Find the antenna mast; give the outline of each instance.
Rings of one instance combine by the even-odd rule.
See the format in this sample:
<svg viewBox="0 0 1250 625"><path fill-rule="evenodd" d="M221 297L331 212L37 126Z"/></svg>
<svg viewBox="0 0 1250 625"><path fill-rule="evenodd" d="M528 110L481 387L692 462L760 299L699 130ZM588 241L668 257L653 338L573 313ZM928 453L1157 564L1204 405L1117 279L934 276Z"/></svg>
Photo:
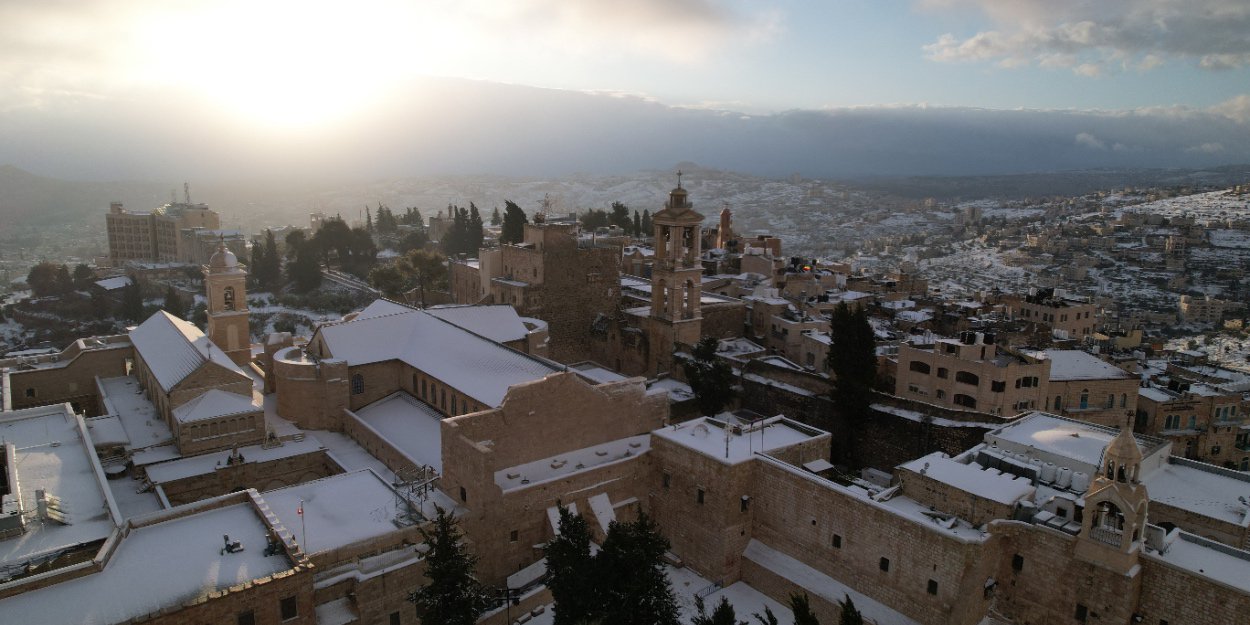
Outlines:
<svg viewBox="0 0 1250 625"><path fill-rule="evenodd" d="M184 203L190 205L189 188L189 182L184 182Z"/></svg>

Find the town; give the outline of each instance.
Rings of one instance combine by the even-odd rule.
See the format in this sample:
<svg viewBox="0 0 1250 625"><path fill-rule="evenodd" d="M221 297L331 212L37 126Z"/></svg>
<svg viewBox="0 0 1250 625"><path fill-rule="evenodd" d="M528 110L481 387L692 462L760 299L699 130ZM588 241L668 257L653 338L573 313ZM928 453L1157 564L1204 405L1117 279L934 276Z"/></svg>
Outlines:
<svg viewBox="0 0 1250 625"><path fill-rule="evenodd" d="M569 606L566 546L581 537L609 555L625 531L655 530L666 542L659 555L682 622L706 622L705 606L730 605L740 621L764 613L790 624L805 610L828 625L853 612L877 624L1118 623L1239 623L1250 613L1250 348L1245 271L1250 265L1250 186L1125 189L1032 201L903 202L835 233L828 224L791 231L709 195L693 173L677 171L649 205L523 206L501 197L502 209L369 206L361 218L315 211L304 224L249 231L228 227L208 203L192 202L189 185L162 207L133 207L102 197L95 227L107 234L107 255L77 263L40 261L16 281L3 309L0 434L4 442L0 524L0 621L19 623L417 624L448 523L462 531L484 601L475 611L483 625L554 623Z"/></svg>

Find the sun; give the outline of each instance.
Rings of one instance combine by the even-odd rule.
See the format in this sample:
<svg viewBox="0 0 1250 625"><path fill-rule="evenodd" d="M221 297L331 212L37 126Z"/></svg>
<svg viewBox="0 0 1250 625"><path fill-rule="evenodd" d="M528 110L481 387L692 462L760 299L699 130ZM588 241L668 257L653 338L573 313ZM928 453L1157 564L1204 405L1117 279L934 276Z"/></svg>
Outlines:
<svg viewBox="0 0 1250 625"><path fill-rule="evenodd" d="M366 0L347 4L310 1L298 2L279 0L263 2L226 2L206 4L195 10L157 16L148 21L145 54L159 75L197 91L221 108L226 115L258 126L278 130L301 130L333 126L361 113L384 97L387 88L403 77L424 68L422 44L414 45L413 17L401 3L384 0Z"/></svg>

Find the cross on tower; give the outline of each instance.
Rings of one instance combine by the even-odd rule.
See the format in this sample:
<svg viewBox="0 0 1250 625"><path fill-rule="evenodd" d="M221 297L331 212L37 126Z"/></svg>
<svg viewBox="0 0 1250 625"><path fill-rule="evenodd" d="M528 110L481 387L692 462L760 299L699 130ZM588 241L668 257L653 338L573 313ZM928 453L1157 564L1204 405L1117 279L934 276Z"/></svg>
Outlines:
<svg viewBox="0 0 1250 625"><path fill-rule="evenodd" d="M677 174L677 188L682 188L681 183L682 171L678 169Z"/></svg>

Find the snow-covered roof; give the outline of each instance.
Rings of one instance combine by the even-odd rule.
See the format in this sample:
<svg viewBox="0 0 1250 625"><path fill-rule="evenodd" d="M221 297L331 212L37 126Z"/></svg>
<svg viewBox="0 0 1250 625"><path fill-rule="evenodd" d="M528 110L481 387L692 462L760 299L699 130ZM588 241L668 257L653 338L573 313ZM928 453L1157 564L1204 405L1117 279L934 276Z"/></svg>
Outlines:
<svg viewBox="0 0 1250 625"><path fill-rule="evenodd" d="M974 463L963 463L951 458L940 452L935 452L901 465L900 468L913 472L963 491L1003 504L1011 504L1032 495L1035 490L1030 479L1017 477L1011 474L997 471L988 471Z"/></svg>
<svg viewBox="0 0 1250 625"><path fill-rule="evenodd" d="M119 418L133 449L141 449L173 442L173 434L169 427L148 398L134 375L102 379L98 384L105 414L115 415Z"/></svg>
<svg viewBox="0 0 1250 625"><path fill-rule="evenodd" d="M240 375L247 375L219 347L212 345L207 336L194 325L162 310L154 314L130 332L131 342L144 361L163 390L168 391L204 364L212 362Z"/></svg>
<svg viewBox="0 0 1250 625"><path fill-rule="evenodd" d="M259 411L263 410L261 403L252 397L215 389L211 389L173 410L172 414L175 420L181 423L188 423L230 415Z"/></svg>
<svg viewBox="0 0 1250 625"><path fill-rule="evenodd" d="M439 412L404 392L398 392L354 411L357 417L416 464L429 466L441 474L442 470L441 425L442 418Z"/></svg>
<svg viewBox="0 0 1250 625"><path fill-rule="evenodd" d="M1042 352L1035 352L1036 356L1049 358L1051 362L1050 375L1050 381L1056 381L1100 380L1107 379L1129 379L1135 376L1088 353L1078 350L1050 350Z"/></svg>
<svg viewBox="0 0 1250 625"><path fill-rule="evenodd" d="M218 467L226 465L233 451L220 451L181 458L147 466L146 471L149 480L156 484L166 483L189 477L213 473ZM280 446L266 447L262 445L254 445L237 448L237 452L244 462L265 462L307 454L320 452L324 449L318 439L310 436L300 441L284 441Z"/></svg>
<svg viewBox="0 0 1250 625"><path fill-rule="evenodd" d="M1037 411L1032 411L997 429L986 434L985 441L988 445L1000 447L1004 452L1021 454L1092 475L1096 473L1101 463L1103 451L1117 434L1117 429L1065 418ZM1168 445L1163 441L1137 435L1135 439L1143 455L1143 471L1162 461L1161 453Z"/></svg>
<svg viewBox="0 0 1250 625"><path fill-rule="evenodd" d="M505 305L482 305L478 306L464 305L437 306L426 309L428 313L455 325L500 343L522 340L527 336L528 330L513 306Z"/></svg>
<svg viewBox="0 0 1250 625"><path fill-rule="evenodd" d="M19 537L0 541L0 583L8 573L16 573L8 566L23 563L37 556L105 538L120 521L120 516L81 418L71 412L65 403L49 406L19 410L0 415L0 438L14 446L16 464L15 468L21 508L27 519L24 533ZM67 523L40 520L35 516L37 491L44 491L49 496L59 499L59 509ZM70 622L42 618L29 621L15 619L11 622ZM14 502L6 502L4 513L15 511L10 507ZM7 614L4 603L0 601L0 614Z"/></svg>
<svg viewBox="0 0 1250 625"><path fill-rule="evenodd" d="M128 276L119 276L96 281L95 284L103 290L109 291L129 286L133 283Z"/></svg>
<svg viewBox="0 0 1250 625"><path fill-rule="evenodd" d="M399 360L453 387L476 401L491 407L499 407L510 386L535 380L561 370L558 366L506 347L442 319L426 311L404 307L402 312L373 316L357 317L349 321L323 325L317 330L332 357L344 360L351 366L394 360Z"/></svg>
<svg viewBox="0 0 1250 625"><path fill-rule="evenodd" d="M570 451L497 471L494 476L495 483L505 492L513 489L526 488L553 480L566 478L574 474L616 462L625 461L646 453L650 447L650 436L644 434Z"/></svg>
<svg viewBox="0 0 1250 625"><path fill-rule="evenodd" d="M1147 487L1150 499L1181 509L1243 527L1250 527L1250 505L1241 501L1250 499L1250 478L1244 474L1184 459L1171 458L1168 463L1143 475L1142 480Z"/></svg>
<svg viewBox="0 0 1250 625"><path fill-rule="evenodd" d="M1234 549L1207 539L1183 531L1177 533L1176 537L1163 552L1152 549L1146 549L1145 554L1204 577L1232 586L1243 592L1250 592L1250 552Z"/></svg>
<svg viewBox="0 0 1250 625"><path fill-rule="evenodd" d="M268 527L252 503L239 503L132 529L122 540L101 571L0 600L0 612L8 623L57 623L67 625L103 625L128 621L159 612L163 608L187 604L211 593L290 569L293 565L287 557L265 557ZM223 534L242 543L243 551L227 554L223 549Z"/></svg>
<svg viewBox="0 0 1250 625"><path fill-rule="evenodd" d="M600 384L619 381L627 379L627 377L592 362L587 361L570 365L569 369L577 373L588 380L596 384Z"/></svg>
<svg viewBox="0 0 1250 625"><path fill-rule="evenodd" d="M782 448L823 436L829 436L825 432L796 423L778 416L765 419L753 425L741 426L731 424L724 420L704 417L658 429L652 432L653 436L660 437L703 454L726 464L736 464L751 459L756 452L766 452Z"/></svg>
<svg viewBox="0 0 1250 625"><path fill-rule="evenodd" d="M365 469L331 476L262 493L262 497L269 507L288 528L299 527L302 522L303 546L306 553L313 554L335 549L395 532L398 526L411 523L413 510L389 485L371 470ZM302 519L297 512L302 502L303 509Z"/></svg>

